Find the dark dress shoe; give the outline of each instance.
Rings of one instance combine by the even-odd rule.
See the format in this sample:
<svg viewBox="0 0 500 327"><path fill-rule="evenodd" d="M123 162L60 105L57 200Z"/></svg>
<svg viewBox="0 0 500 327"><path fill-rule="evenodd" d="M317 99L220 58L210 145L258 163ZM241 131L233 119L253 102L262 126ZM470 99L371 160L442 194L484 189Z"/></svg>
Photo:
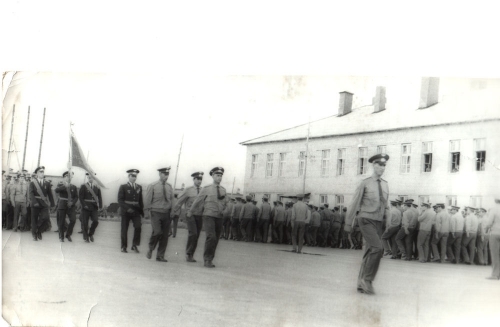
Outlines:
<svg viewBox="0 0 500 327"><path fill-rule="evenodd" d="M158 258L157 256L156 261L161 262L169 262L167 260L163 258Z"/></svg>
<svg viewBox="0 0 500 327"><path fill-rule="evenodd" d="M81 234L84 232L82 231L77 232Z"/></svg>
<svg viewBox="0 0 500 327"><path fill-rule="evenodd" d="M18 232L18 229L16 228L12 231L17 232Z"/></svg>
<svg viewBox="0 0 500 327"><path fill-rule="evenodd" d="M59 230L55 230L54 232L59 232Z"/></svg>
<svg viewBox="0 0 500 327"><path fill-rule="evenodd" d="M64 238L63 238L59 240L61 241L59 242L64 242Z"/></svg>
<svg viewBox="0 0 500 327"><path fill-rule="evenodd" d="M90 236L89 237L91 242L94 242L94 239L92 235Z"/></svg>
<svg viewBox="0 0 500 327"><path fill-rule="evenodd" d="M137 253L140 253L137 247L138 246L133 245L135 246L132 246L131 250L132 250Z"/></svg>
<svg viewBox="0 0 500 327"><path fill-rule="evenodd" d="M125 253L128 253L126 249L127 248L123 248L122 247L121 252Z"/></svg>
<svg viewBox="0 0 500 327"><path fill-rule="evenodd" d="M375 294L371 281L361 280L360 283L360 285L363 291L363 293L370 295L374 295Z"/></svg>
<svg viewBox="0 0 500 327"><path fill-rule="evenodd" d="M71 236L70 237L69 235L65 237L67 238L69 242L72 242Z"/></svg>
<svg viewBox="0 0 500 327"><path fill-rule="evenodd" d="M38 239L35 235L33 238L33 241L38 241Z"/></svg>
<svg viewBox="0 0 500 327"><path fill-rule="evenodd" d="M146 255L147 258L150 259L151 259L152 255L152 251L150 250L149 250Z"/></svg>
<svg viewBox="0 0 500 327"><path fill-rule="evenodd" d="M87 243L91 243L90 242L88 239L85 239L86 244Z"/></svg>
<svg viewBox="0 0 500 327"><path fill-rule="evenodd" d="M191 255L187 255L186 257L186 261L189 262L196 262L195 258L194 260L193 257Z"/></svg>
<svg viewBox="0 0 500 327"><path fill-rule="evenodd" d="M38 239L41 240L42 240L42 234L43 233L39 232L37 234Z"/></svg>
<svg viewBox="0 0 500 327"><path fill-rule="evenodd" d="M215 268L215 265L212 264L212 261L208 260L206 262L205 260L204 266L208 268Z"/></svg>

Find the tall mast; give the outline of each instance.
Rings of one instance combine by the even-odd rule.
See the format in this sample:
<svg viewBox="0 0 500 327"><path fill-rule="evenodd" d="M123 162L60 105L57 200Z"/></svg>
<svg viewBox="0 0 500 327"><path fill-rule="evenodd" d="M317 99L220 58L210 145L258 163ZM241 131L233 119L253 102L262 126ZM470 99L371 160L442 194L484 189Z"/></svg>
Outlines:
<svg viewBox="0 0 500 327"><path fill-rule="evenodd" d="M180 148L178 156L176 171L174 182L174 186L173 187L175 193L176 182L177 178L178 170L180 159L182 149L183 141L184 133L182 136Z"/></svg>
<svg viewBox="0 0 500 327"><path fill-rule="evenodd" d="M40 143L39 153L37 167L41 166L40 165L41 153L43 140L44 126L45 116L46 108L44 108L43 119L42 123L42 127Z"/></svg>
<svg viewBox="0 0 500 327"><path fill-rule="evenodd" d="M68 169L69 183L71 183L72 175L72 128L71 126L73 125L70 120L69 127L69 156Z"/></svg>
<svg viewBox="0 0 500 327"><path fill-rule="evenodd" d="M308 129L306 143L305 162L304 168L303 183L302 192L305 196L305 187L307 170L308 152L308 148L310 132L310 116L309 118L308 125Z"/></svg>
<svg viewBox="0 0 500 327"><path fill-rule="evenodd" d="M231 194L234 195L234 191L235 181L236 177L234 177L233 182L232 190Z"/></svg>
<svg viewBox="0 0 500 327"><path fill-rule="evenodd" d="M15 111L15 103L13 106L12 120L11 125L10 141L9 142L8 155L7 164L8 168L7 170L10 174L10 159L12 142L13 132L14 123Z"/></svg>
<svg viewBox="0 0 500 327"><path fill-rule="evenodd" d="M24 170L25 168L25 162L27 146L28 135L29 127L30 109L30 105L28 108L28 114L27 123L26 132L25 143L23 157L22 166L21 170Z"/></svg>

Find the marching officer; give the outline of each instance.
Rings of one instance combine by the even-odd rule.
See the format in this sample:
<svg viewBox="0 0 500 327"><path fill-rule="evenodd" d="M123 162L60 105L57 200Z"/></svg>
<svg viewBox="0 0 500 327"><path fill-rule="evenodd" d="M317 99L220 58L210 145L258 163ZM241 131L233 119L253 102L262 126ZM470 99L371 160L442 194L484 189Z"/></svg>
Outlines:
<svg viewBox="0 0 500 327"><path fill-rule="evenodd" d="M133 221L134 231L133 241L131 249L137 253L139 253L138 246L140 245L141 235L141 226L142 224L141 219L144 215L143 191L142 186L136 183L137 175L141 172L137 169L131 169L126 171L129 180L128 183L121 185L118 192L118 202L120 206L121 218L121 252L127 253L128 239L128 230L130 221Z"/></svg>
<svg viewBox="0 0 500 327"><path fill-rule="evenodd" d="M484 222L483 221L484 226L485 234L489 234L489 241L491 254L492 266L492 274L486 279L495 280L500 280L500 195L497 194L495 197L495 206L489 210L488 214Z"/></svg>
<svg viewBox="0 0 500 327"><path fill-rule="evenodd" d="M304 237L306 224L310 223L311 217L311 212L308 207L308 205L303 202L304 194L297 194L297 202L293 205L292 210L291 225L292 223L292 245L293 247L292 252L297 252L295 253L301 254L304 241Z"/></svg>
<svg viewBox="0 0 500 327"><path fill-rule="evenodd" d="M72 241L71 237L73 230L74 226L76 222L76 217L75 206L78 200L78 194L77 187L70 183L69 171L67 171L62 174L64 181L56 187L55 191L59 196L58 204L57 209L57 223L59 232L59 236L60 242L64 242L64 234L66 217L67 215L70 221L66 231L66 237L70 243Z"/></svg>
<svg viewBox="0 0 500 327"><path fill-rule="evenodd" d="M220 236L221 235L223 219L223 213L229 201L225 188L220 185L224 171L223 167L215 167L210 172L210 176L212 176L213 184L204 187L191 206L187 213L187 217L190 217L202 207L203 207L203 224L205 229L206 237L204 253L204 266L208 268L214 268L213 261Z"/></svg>
<svg viewBox="0 0 500 327"><path fill-rule="evenodd" d="M18 174L18 184L15 185L11 194L11 200L14 206L14 211L13 228L14 232L18 232L18 226L20 230L24 230L26 223L27 206L28 192L28 186L26 183L24 174ZM21 220L20 224L18 224L19 220L19 216L21 216Z"/></svg>
<svg viewBox="0 0 500 327"><path fill-rule="evenodd" d="M80 189L79 194L79 199L82 206L81 218L82 222L83 238L87 244L89 241L94 242L94 238L93 236L98 225L98 210L102 209L102 200L101 191L99 187L94 183L94 179L92 175L87 172L86 175L88 179L87 183L83 184ZM92 222L89 231L89 217Z"/></svg>
<svg viewBox="0 0 500 327"><path fill-rule="evenodd" d="M50 183L44 180L44 173L45 167L41 166L35 169L36 177L32 179L29 190L30 196L30 202L32 205L32 235L34 241L42 240L42 233L48 230L50 218L49 209L55 207L52 191L50 185Z"/></svg>
<svg viewBox="0 0 500 327"><path fill-rule="evenodd" d="M189 217L186 216L186 220L188 232L188 237L186 247L186 262L197 262L193 257L196 250L203 223L202 218L202 209L196 211L192 211L192 215ZM200 193L201 189L200 187L203 180L204 172L196 172L190 175L193 179L193 186L187 187L179 196L174 208L174 211L180 210L183 204L186 210L190 209L195 199Z"/></svg>
<svg viewBox="0 0 500 327"><path fill-rule="evenodd" d="M389 189L387 181L381 178L385 170L386 163L389 159L389 156L385 154L378 154L369 158L369 162L373 164L373 176L363 180L356 190L351 204L347 213L345 227L346 232L351 232L353 223L356 213L359 208L359 213L356 218L359 222L361 232L367 244L362 263L358 279L357 291L369 294L375 294L372 283L375 278L383 253L383 248L381 240L383 219L388 219L390 212L388 205L388 201Z"/></svg>

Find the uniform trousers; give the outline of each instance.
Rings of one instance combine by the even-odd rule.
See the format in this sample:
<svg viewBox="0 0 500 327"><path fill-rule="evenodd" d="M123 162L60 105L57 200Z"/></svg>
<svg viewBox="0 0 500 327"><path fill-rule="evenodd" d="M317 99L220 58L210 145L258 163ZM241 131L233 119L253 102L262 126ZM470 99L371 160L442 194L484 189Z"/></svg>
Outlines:
<svg viewBox="0 0 500 327"><path fill-rule="evenodd" d="M214 259L216 250L219 240L222 231L223 219L209 216L203 216L203 223L205 231L206 237L204 252L204 261L211 261Z"/></svg>
<svg viewBox="0 0 500 327"><path fill-rule="evenodd" d="M318 233L319 226L310 226L308 230L307 237L307 244L314 246L317 245L317 231Z"/></svg>
<svg viewBox="0 0 500 327"><path fill-rule="evenodd" d="M121 248L127 248L128 244L128 232L130 221L132 221L134 229L133 241L132 246L139 246L141 238L141 227L142 223L140 214L136 213L126 213L126 212L121 215Z"/></svg>
<svg viewBox="0 0 500 327"><path fill-rule="evenodd" d="M461 251L462 249L462 254L465 263L469 263L473 264L474 262L475 253L476 249L476 233L475 233L470 232L468 237L467 234L468 233L464 233L462 237L462 245Z"/></svg>
<svg viewBox="0 0 500 327"><path fill-rule="evenodd" d="M6 199L2 199L2 227L5 228L6 226L7 219L8 205L8 201Z"/></svg>
<svg viewBox="0 0 500 327"><path fill-rule="evenodd" d="M229 217L224 217L223 220L223 234L222 234L225 239L229 239L231 228L231 218Z"/></svg>
<svg viewBox="0 0 500 327"><path fill-rule="evenodd" d="M90 236L93 236L98 225L99 224L98 219L98 211L96 208L92 210L82 209L81 216L81 227L82 225L83 236L84 240L88 240ZM92 222L89 230L89 217Z"/></svg>
<svg viewBox="0 0 500 327"><path fill-rule="evenodd" d="M12 229L13 227L14 210L14 206L8 200L8 205L6 225L6 229Z"/></svg>
<svg viewBox="0 0 500 327"><path fill-rule="evenodd" d="M489 237L489 243L491 255L492 263L492 276L500 279L500 235L496 234L491 234Z"/></svg>
<svg viewBox="0 0 500 327"><path fill-rule="evenodd" d="M409 234L406 234L405 228L401 227L401 228L397 234L396 239L397 244L400 251L401 251L402 255L408 259L411 259L413 251L413 240L415 232L415 228L408 228Z"/></svg>
<svg viewBox="0 0 500 327"><path fill-rule="evenodd" d="M174 238L175 236L176 238L178 223L179 217L180 216L176 215L172 218L171 228L170 230Z"/></svg>
<svg viewBox="0 0 500 327"><path fill-rule="evenodd" d="M158 244L158 248L156 258L164 258L168 242L170 227L172 219L170 216L170 208L166 213L161 212L151 211L151 216L152 234L150 238L149 245L149 251L153 252Z"/></svg>
<svg viewBox="0 0 500 327"><path fill-rule="evenodd" d="M26 224L26 216L27 212L26 203L24 202L16 202L15 205L14 210L13 229L17 229L17 227L24 228ZM19 223L19 216L21 216L21 220Z"/></svg>
<svg viewBox="0 0 500 327"><path fill-rule="evenodd" d="M292 232L292 240L293 250L296 251L301 252L303 246L304 240L305 226L305 222L301 221L296 221L293 223ZM298 251L297 248L297 244L298 246Z"/></svg>
<svg viewBox="0 0 500 327"><path fill-rule="evenodd" d="M454 259L457 264L460 260L460 256L462 239L462 232L454 232L455 236L454 237L452 233L450 233L449 240L450 238L448 249L448 257L453 261Z"/></svg>
<svg viewBox="0 0 500 327"><path fill-rule="evenodd" d="M252 225L253 223L251 218L245 218L241 220L241 232L245 241L252 241Z"/></svg>
<svg viewBox="0 0 500 327"><path fill-rule="evenodd" d="M429 243L430 239L431 231L420 230L418 234L417 243L419 258L420 262L427 262L429 254Z"/></svg>
<svg viewBox="0 0 500 327"><path fill-rule="evenodd" d="M283 237L284 221L275 221L274 226L273 233L276 243L281 244L283 243Z"/></svg>
<svg viewBox="0 0 500 327"><path fill-rule="evenodd" d="M188 236L186 248L186 254L192 256L193 256L195 252L197 247L198 241L203 225L202 216L196 215L192 215L190 218L186 217L186 220L188 232Z"/></svg>
<svg viewBox="0 0 500 327"><path fill-rule="evenodd" d="M391 226L387 230L386 229L382 235L382 243L386 254L391 252L392 256L396 256L398 247L397 248L396 237L400 229L400 226Z"/></svg>
<svg viewBox="0 0 500 327"><path fill-rule="evenodd" d="M231 227L232 239L236 240L240 240L241 239L240 222L239 218L232 218L231 221Z"/></svg>
<svg viewBox="0 0 500 327"><path fill-rule="evenodd" d="M32 233L33 237L36 237L37 232L42 233L48 230L50 225L49 222L50 221L49 208L47 207L33 207L31 211L32 215L32 220L31 218L32 226L31 225Z"/></svg>
<svg viewBox="0 0 500 327"><path fill-rule="evenodd" d="M377 273L383 253L383 248L381 238L383 230L382 227L382 221L365 218L357 218L358 220L362 235L366 242L366 246L358 278L358 286L361 280L369 281L373 281Z"/></svg>
<svg viewBox="0 0 500 327"><path fill-rule="evenodd" d="M25 230L30 230L31 228L31 206L28 206L27 209L26 219Z"/></svg>
<svg viewBox="0 0 500 327"><path fill-rule="evenodd" d="M338 247L339 245L339 236L341 228L341 223L336 221L331 224L330 231L332 238L332 242L331 246L334 247Z"/></svg>
<svg viewBox="0 0 500 327"><path fill-rule="evenodd" d="M325 247L327 245L328 237L328 236L330 232L330 222L326 220L325 220L321 222L320 232L321 238L321 246Z"/></svg>
<svg viewBox="0 0 500 327"><path fill-rule="evenodd" d="M268 237L269 223L269 219L260 219L257 223L257 230L256 237L256 241L262 241L263 243L267 243Z"/></svg>
<svg viewBox="0 0 500 327"><path fill-rule="evenodd" d="M449 233L442 233L438 232L436 237L433 238L431 245L434 258L434 260L441 260L441 262L444 262L445 260L447 250L447 246L448 238ZM438 246L439 244L439 248L438 250Z"/></svg>
<svg viewBox="0 0 500 327"><path fill-rule="evenodd" d="M66 236L71 236L73 231L74 226L76 222L76 217L75 206L65 209L58 209L57 212L57 224L59 232L59 239L64 239L65 224L66 220L66 216L68 216L70 222L69 223L68 228L67 226Z"/></svg>
<svg viewBox="0 0 500 327"><path fill-rule="evenodd" d="M478 264L483 265L485 264L484 248L485 246L486 237L485 236L483 241L483 236L478 234L476 238L477 258Z"/></svg>

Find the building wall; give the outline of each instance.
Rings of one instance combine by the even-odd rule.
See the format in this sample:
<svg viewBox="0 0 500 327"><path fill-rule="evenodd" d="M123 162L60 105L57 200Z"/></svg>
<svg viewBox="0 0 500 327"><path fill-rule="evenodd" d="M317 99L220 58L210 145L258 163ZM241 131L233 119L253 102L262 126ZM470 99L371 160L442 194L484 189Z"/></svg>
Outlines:
<svg viewBox="0 0 500 327"><path fill-rule="evenodd" d="M428 127L373 133L349 135L334 138L314 139L309 140L309 156L305 191L311 194L310 200L320 204L320 194L326 194L330 205L336 204L334 195L343 195L345 205L349 205L356 187L362 179L369 177L372 173L372 167L369 163L366 175L358 175L359 146L367 147L367 158L377 153L377 146L383 145L387 147L386 152L390 157L383 179L388 180L391 199L403 194L418 201L418 196L427 195L431 203L446 203L446 196L456 196L458 206L472 205L471 196L482 196L482 206L488 208L493 204L493 195L499 192L500 168L500 120L493 121ZM279 194L293 194L302 193L303 178L298 173L300 151L305 151L306 141L302 140L277 142L251 145L247 145L245 177L245 193L254 193L259 200L263 194L271 194L271 201L277 200ZM486 162L485 171L475 171L475 154L473 146L475 138L485 138ZM461 159L459 172L452 173L450 167L450 140L460 140ZM433 162L431 172L423 172L423 142L433 141ZM411 143L410 173L400 172L402 143ZM343 175L337 175L338 148L346 148L345 170ZM330 150L330 161L326 176L321 176L321 150ZM267 153L274 153L272 176L266 178L266 157ZM282 152L287 152L287 160L283 170L283 176L278 177L279 157ZM258 163L253 176L251 176L253 154L259 154Z"/></svg>

